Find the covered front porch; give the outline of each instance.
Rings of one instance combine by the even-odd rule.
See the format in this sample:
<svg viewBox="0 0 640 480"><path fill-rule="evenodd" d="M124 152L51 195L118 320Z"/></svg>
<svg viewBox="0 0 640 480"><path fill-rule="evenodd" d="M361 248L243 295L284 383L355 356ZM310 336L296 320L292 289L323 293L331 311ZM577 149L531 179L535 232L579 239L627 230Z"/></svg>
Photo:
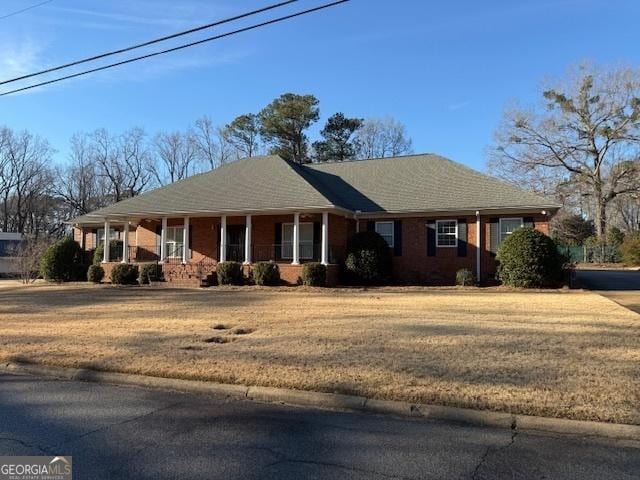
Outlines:
<svg viewBox="0 0 640 480"><path fill-rule="evenodd" d="M102 228L94 229L94 244L103 246L103 265L107 273L115 263L157 263L163 266L165 280L169 282L194 283L212 274L220 261L235 261L243 264L246 276L250 276L254 263L268 261L279 263L283 282L297 284L305 262L319 262L329 267L330 277L337 276L337 265L343 260L346 253L346 243L349 233L355 230L355 222L347 217L328 212L295 212L291 214L266 215L259 214L207 216L195 215L178 217L170 216L155 218L105 218Z"/></svg>

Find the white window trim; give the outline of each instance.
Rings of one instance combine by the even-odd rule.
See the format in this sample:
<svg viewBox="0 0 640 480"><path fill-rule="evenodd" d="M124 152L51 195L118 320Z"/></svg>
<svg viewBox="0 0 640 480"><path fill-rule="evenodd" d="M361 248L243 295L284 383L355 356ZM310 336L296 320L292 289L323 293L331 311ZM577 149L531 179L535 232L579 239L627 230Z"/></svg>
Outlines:
<svg viewBox="0 0 640 480"><path fill-rule="evenodd" d="M291 222L288 223L282 223L281 228L281 258L284 260L288 260L293 259L293 252L291 256L284 254L284 249L285 241L284 228L289 225L293 227L295 223ZM303 256L303 253L301 249L299 251L299 258L302 260L306 260L313 259L313 232L311 241L312 251L311 256ZM299 222L299 226L306 225L312 225L313 227L313 222ZM299 244L302 245L303 243L299 232L298 236L299 238ZM290 243L293 247L293 237L291 242L285 242L288 244Z"/></svg>
<svg viewBox="0 0 640 480"><path fill-rule="evenodd" d="M458 246L459 227L457 219L442 219L440 220L436 220L436 248L457 248ZM440 245L439 241L438 228L439 224L447 222L455 222L455 245Z"/></svg>
<svg viewBox="0 0 640 480"><path fill-rule="evenodd" d="M499 243L502 243L503 239L502 226L503 221L512 221L516 220L520 221L520 228L524 228L524 217L508 217L504 218L500 218L499 221Z"/></svg>
<svg viewBox="0 0 640 480"><path fill-rule="evenodd" d="M391 242L389 245L390 248L394 248L395 242L395 222L393 221L376 221L374 226L374 230L377 234L377 226L380 224L390 224L391 226Z"/></svg>
<svg viewBox="0 0 640 480"><path fill-rule="evenodd" d="M171 240L168 239L168 235L165 235L165 245L171 244L174 246L170 249L165 248L166 252L171 252L176 253L176 245L181 245L184 250L184 243L181 235L181 241ZM169 230L173 230L184 229L183 225L174 225L167 227L167 234ZM177 259L175 258L183 259L182 253L181 255L170 255L167 253L167 258Z"/></svg>

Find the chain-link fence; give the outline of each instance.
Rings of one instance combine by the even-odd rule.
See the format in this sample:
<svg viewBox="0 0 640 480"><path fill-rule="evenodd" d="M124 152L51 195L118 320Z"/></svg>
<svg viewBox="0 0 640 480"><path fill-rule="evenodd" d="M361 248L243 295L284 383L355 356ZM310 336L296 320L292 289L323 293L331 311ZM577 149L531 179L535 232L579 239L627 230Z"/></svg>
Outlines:
<svg viewBox="0 0 640 480"><path fill-rule="evenodd" d="M561 253L568 257L572 263L617 263L621 261L619 251L617 247L608 245L586 246L571 246L559 245L558 247Z"/></svg>

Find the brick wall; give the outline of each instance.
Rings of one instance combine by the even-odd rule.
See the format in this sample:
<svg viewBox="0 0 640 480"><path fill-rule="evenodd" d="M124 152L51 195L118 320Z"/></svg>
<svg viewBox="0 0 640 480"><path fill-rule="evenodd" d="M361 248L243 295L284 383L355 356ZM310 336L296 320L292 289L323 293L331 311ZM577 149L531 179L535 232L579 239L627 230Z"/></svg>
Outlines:
<svg viewBox="0 0 640 480"><path fill-rule="evenodd" d="M427 256L427 222L437 218L422 216L398 218L380 218L379 221L400 220L402 231L402 255L393 255L393 272L394 282L404 284L419 284L450 285L454 283L456 271L465 267L476 273L477 236L475 216L452 216L457 220L464 218L467 223L467 256L458 256L458 248L436 247L435 256ZM220 217L191 218L192 234L192 255L190 263L205 261L212 271L219 258L219 243ZM274 245L276 240L275 229L277 223L293 223L293 215L281 215L261 216L252 216L252 242L254 247ZM495 257L490 251L490 219L512 217L513 215L482 215L481 228L482 243L481 266L483 284L493 281L496 269ZM356 231L356 222L343 216L330 214L329 219L329 246L345 252L347 241ZM159 241L155 232L160 223L155 220L146 220L130 231L130 245L155 248ZM293 266L284 260L281 264L281 276L287 283L296 284L301 273L302 266ZM85 234L85 249L94 249L92 228L80 229L74 228L74 237L78 242ZM533 218L536 229L549 234L549 218L539 214L522 216ZM301 215L300 222L322 222L321 214ZM245 225L245 216L227 217L227 225ZM168 220L168 226L182 226L184 221L180 218ZM338 269L333 267L330 271L330 282L336 284ZM360 231L365 231L369 222L377 219L359 220Z"/></svg>

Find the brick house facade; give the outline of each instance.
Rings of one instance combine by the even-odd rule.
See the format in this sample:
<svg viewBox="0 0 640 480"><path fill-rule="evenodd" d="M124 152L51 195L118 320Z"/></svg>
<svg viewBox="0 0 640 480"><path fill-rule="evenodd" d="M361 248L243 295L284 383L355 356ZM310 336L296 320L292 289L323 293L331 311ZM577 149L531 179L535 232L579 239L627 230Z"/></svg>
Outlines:
<svg viewBox="0 0 640 480"><path fill-rule="evenodd" d="M495 252L500 241L516 227L530 225L548 235L550 217L558 208L549 200L523 192L496 180L434 156L411 156L388 159L336 163L330 166L306 166L292 165L278 157L262 157L247 159L114 205L74 220L74 239L87 251L94 250L99 242L107 245L103 262L107 276L117 262L162 262L165 279L174 284L198 284L202 278L215 271L217 263L223 260L241 261L248 275L257 261L276 261L279 265L283 282L298 284L304 262L319 261L327 265L330 285L338 283L340 266L345 257L349 240L356 231L375 230L389 242L393 260L393 282L400 284L450 285L454 283L456 271L463 268L470 269L483 284L493 282L496 268ZM460 175L459 185L450 186L451 205L432 205L444 201L427 192L433 186L434 174L442 175L450 182ZM488 187L487 194L464 194L468 187L481 192ZM490 205L483 206L482 197L487 197ZM496 188L502 198L496 201ZM421 175L404 175L415 171ZM116 250L110 248L119 240Z"/></svg>

